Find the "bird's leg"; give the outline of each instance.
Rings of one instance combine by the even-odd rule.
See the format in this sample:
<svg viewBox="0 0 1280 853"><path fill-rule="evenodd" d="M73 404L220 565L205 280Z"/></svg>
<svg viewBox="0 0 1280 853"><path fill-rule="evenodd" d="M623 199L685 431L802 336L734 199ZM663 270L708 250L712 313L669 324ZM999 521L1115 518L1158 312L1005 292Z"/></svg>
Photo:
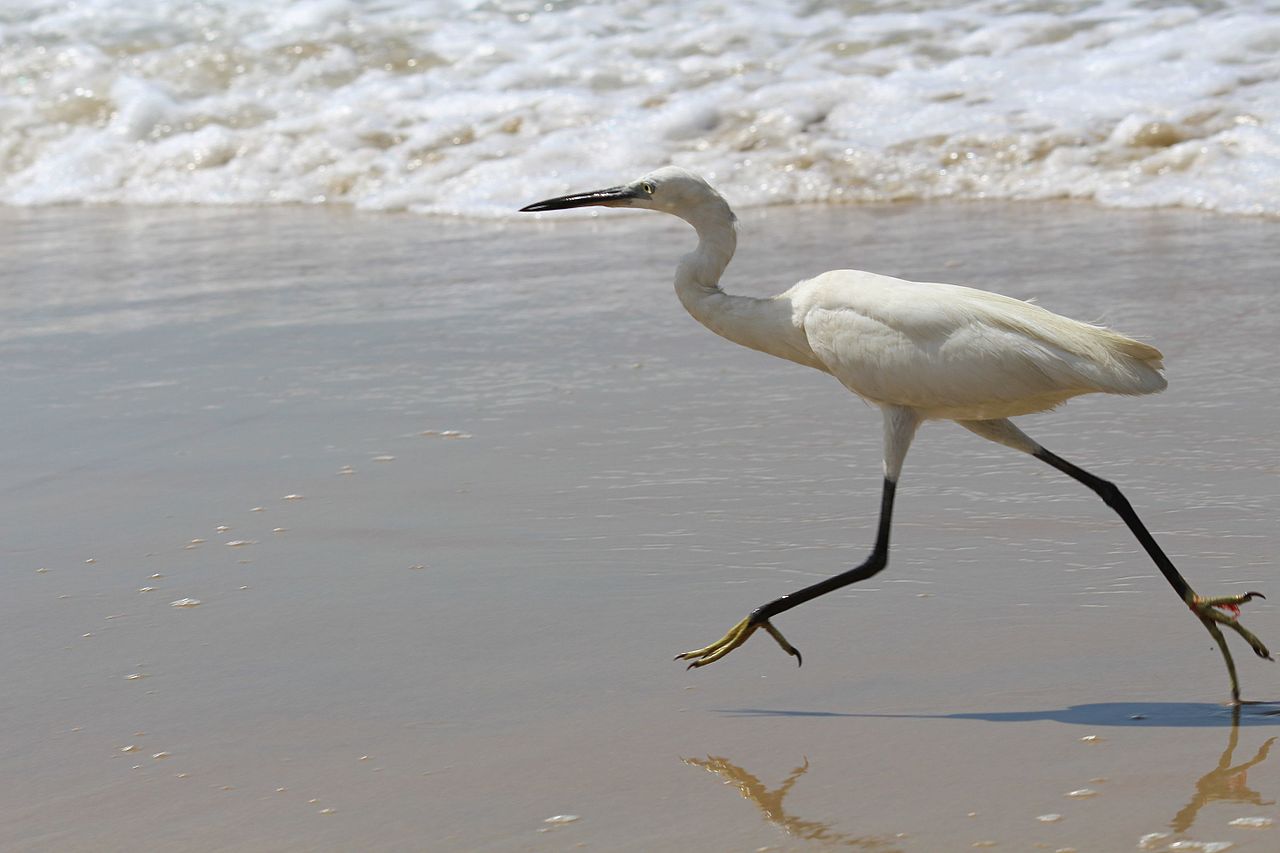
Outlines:
<svg viewBox="0 0 1280 853"><path fill-rule="evenodd" d="M741 645L759 628L764 628L787 653L797 658L798 664L802 663L802 656L769 621L772 617L831 591L870 577L882 570L887 564L889 533L896 482L886 477L884 483L880 520L876 544L870 557L860 566L775 600L754 610L750 615L735 625L725 636L708 646L679 654L675 659L691 661L688 668L697 668L717 661Z"/></svg>
<svg viewBox="0 0 1280 853"><path fill-rule="evenodd" d="M859 566L761 606L732 628L724 637L708 646L677 655L675 660L690 660L689 669L697 668L717 661L741 645L759 628L764 628L787 653L797 658L798 664L802 663L801 653L768 621L773 617L815 598L853 583L869 578L885 568L888 559L889 537L896 484L907 452L920 421L919 415L911 409L885 406L884 411L884 466L885 474L877 536L871 555Z"/></svg>
<svg viewBox="0 0 1280 853"><path fill-rule="evenodd" d="M1254 592L1222 597L1202 597L1196 594L1156 542L1121 491L1112 483L1095 476L1037 445L1032 455L1089 487L1121 517L1173 588L1211 634L1218 645L1227 667L1230 678L1233 704L1239 704L1240 700L1238 680L1233 659L1219 625L1224 625L1239 634L1260 658L1274 660L1266 646L1253 634L1238 622L1239 606L1255 598L1265 598L1261 593Z"/></svg>

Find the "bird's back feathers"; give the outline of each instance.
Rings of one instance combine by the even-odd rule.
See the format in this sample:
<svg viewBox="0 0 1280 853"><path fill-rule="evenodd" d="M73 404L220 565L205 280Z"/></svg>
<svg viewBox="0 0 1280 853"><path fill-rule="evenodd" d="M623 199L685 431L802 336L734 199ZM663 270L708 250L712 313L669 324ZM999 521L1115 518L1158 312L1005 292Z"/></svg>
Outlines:
<svg viewBox="0 0 1280 853"><path fill-rule="evenodd" d="M1033 304L1002 295L955 285L912 282L860 271L837 270L800 283L784 294L818 361L851 390L873 403L908 406L931 418L972 419L1003 418L1045 410L1084 393L1146 394L1164 390L1160 351L1104 327L1075 321Z"/></svg>

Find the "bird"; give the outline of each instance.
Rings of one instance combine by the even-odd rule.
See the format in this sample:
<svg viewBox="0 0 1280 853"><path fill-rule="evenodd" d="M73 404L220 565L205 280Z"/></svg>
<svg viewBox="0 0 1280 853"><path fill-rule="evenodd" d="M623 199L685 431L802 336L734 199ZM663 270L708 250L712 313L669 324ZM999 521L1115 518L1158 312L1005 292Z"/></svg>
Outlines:
<svg viewBox="0 0 1280 853"><path fill-rule="evenodd" d="M1027 301L967 286L910 281L864 271L835 269L801 281L779 295L764 298L726 293L719 282L737 247L737 218L725 198L700 176L677 166L664 166L629 183L547 199L521 208L521 212L538 213L593 206L652 210L674 215L694 227L698 246L679 261L674 281L677 298L693 318L730 342L830 374L851 392L881 410L883 418L883 477L878 524L870 556L854 567L757 607L714 643L675 656L693 670L721 660L762 629L802 665L802 655L771 622L775 617L818 597L874 576L887 567L895 494L908 449L922 422L948 419L979 436L1034 457L1089 488L1121 518L1176 593L1214 638L1229 672L1232 705L1240 706L1239 678L1222 626L1238 633L1261 659L1273 660L1266 646L1240 623L1240 605L1265 596L1258 592L1212 597L1197 596L1116 485L1056 455L1023 432L1010 418L1046 411L1082 394L1148 395L1166 389L1161 351L1103 326L1079 322Z"/></svg>

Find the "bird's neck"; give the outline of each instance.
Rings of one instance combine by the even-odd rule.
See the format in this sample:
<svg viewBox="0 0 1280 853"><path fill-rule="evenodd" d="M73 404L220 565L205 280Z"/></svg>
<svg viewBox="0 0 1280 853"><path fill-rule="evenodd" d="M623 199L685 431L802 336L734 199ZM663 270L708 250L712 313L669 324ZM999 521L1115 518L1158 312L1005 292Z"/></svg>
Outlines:
<svg viewBox="0 0 1280 853"><path fill-rule="evenodd" d="M809 347L802 330L795 323L790 299L785 295L765 299L728 294L720 286L720 280L736 249L736 218L721 199L717 205L710 205L678 214L696 229L699 239L698 247L682 259L676 273L675 288L678 298L692 317L715 333L737 344L820 369L824 369Z"/></svg>
<svg viewBox="0 0 1280 853"><path fill-rule="evenodd" d="M718 204L709 203L680 214L697 232L699 239L697 249L682 258L676 277L677 295L694 316L701 320L686 299L724 292L720 289L719 282L736 249L736 217L722 200L717 199Z"/></svg>

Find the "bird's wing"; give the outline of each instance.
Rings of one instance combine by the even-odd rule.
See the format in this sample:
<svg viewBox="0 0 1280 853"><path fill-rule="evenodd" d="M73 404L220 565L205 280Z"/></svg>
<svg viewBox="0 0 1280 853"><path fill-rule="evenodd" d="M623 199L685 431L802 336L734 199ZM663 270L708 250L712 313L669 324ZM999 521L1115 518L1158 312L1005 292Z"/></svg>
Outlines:
<svg viewBox="0 0 1280 853"><path fill-rule="evenodd" d="M914 407L932 417L971 418L1009 417L1050 408L1076 395L1098 391L1129 394L1151 393L1164 387L1158 350L1109 330L1062 317L1036 305L985 291L952 285L911 282L857 271L834 271L799 285L789 294L813 352L834 376L856 393L873 402Z"/></svg>

